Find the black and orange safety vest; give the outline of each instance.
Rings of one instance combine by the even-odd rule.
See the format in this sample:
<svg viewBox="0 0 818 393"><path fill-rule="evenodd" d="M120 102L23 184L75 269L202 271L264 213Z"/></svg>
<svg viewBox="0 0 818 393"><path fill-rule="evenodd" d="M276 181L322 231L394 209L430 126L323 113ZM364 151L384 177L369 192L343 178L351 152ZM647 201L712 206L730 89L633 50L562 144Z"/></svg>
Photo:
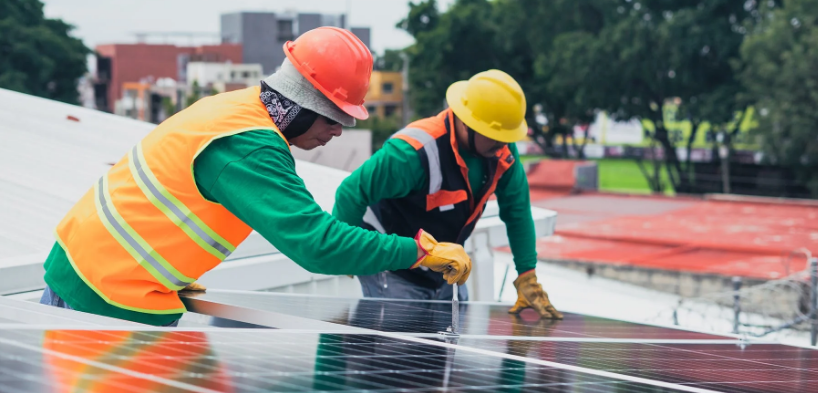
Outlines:
<svg viewBox="0 0 818 393"><path fill-rule="evenodd" d="M402 198L381 200L368 208L364 217L362 226L368 229L412 238L421 228L430 233L439 241L457 243L463 245L470 235L483 212L487 201L494 192L499 180L515 161L509 147L504 147L493 157L484 159L486 182L476 194L472 193L468 178L468 168L459 153L453 128L454 116L451 110L447 109L436 116L416 121L394 134L391 138L402 139L414 147L427 175L426 183L422 190L413 192ZM412 283L434 289L438 288L446 282L440 273L422 269L405 269L394 272Z"/></svg>

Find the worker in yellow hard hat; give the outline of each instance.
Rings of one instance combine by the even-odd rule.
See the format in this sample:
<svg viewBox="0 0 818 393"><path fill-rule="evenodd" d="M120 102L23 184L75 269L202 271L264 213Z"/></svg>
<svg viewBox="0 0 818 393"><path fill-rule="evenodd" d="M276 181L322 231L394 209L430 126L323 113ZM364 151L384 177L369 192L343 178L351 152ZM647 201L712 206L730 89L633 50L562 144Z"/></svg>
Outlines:
<svg viewBox="0 0 818 393"><path fill-rule="evenodd" d="M449 108L435 116L413 122L392 136L379 151L347 178L337 190L333 215L342 221L387 234L410 235L423 228L437 239L462 245L472 232L488 200L494 193L497 197L501 218L506 225L518 277L514 282L519 298L510 312L517 313L530 306L545 318L562 319L562 314L554 308L536 277L535 268L537 262L536 241L526 175L514 143L525 137L528 129L525 121L526 101L521 87L510 75L498 70L489 70L475 75L467 81L456 82L448 88L446 95ZM452 299L452 289L439 273L425 269L403 269L370 275L359 276L364 296L410 299L443 300ZM462 286L458 288L459 300L468 299L467 289Z"/></svg>

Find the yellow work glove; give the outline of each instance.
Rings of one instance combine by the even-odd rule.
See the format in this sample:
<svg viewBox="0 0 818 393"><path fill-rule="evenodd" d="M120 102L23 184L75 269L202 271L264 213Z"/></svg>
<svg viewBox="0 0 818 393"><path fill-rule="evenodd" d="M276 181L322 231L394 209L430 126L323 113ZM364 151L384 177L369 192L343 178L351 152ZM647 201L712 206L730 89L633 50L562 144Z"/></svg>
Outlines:
<svg viewBox="0 0 818 393"><path fill-rule="evenodd" d="M547 293L543 290L541 285L537 282L537 278L534 269L530 271L522 274L514 281L514 285L517 290L518 295L518 299L514 306L509 311L509 313L518 314L526 308L532 308L539 313L540 317L554 319L563 319L563 315L558 311L554 307L550 302Z"/></svg>
<svg viewBox="0 0 818 393"><path fill-rule="evenodd" d="M192 282L194 283L189 284L184 288L179 291L193 291L202 292L206 291L206 287L196 282Z"/></svg>
<svg viewBox="0 0 818 393"><path fill-rule="evenodd" d="M471 262L470 258L463 248L459 244L445 242L439 243L428 233L421 229L417 234L415 239L419 246L425 253L411 268L415 268L422 265L436 272L440 272L449 284L457 283L459 285L464 285L469 276L471 268Z"/></svg>

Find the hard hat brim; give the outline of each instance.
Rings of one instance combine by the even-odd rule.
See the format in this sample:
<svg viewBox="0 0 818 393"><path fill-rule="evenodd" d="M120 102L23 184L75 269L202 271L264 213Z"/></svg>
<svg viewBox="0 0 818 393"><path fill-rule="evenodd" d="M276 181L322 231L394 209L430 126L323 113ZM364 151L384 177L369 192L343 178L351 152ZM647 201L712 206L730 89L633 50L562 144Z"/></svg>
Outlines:
<svg viewBox="0 0 818 393"><path fill-rule="evenodd" d="M492 128L486 123L475 118L473 114L461 101L464 96L468 85L468 81L458 81L449 86L446 93L446 99L449 106L453 111L455 115L469 127L478 133L493 140L505 143L510 143L519 141L525 138L528 133L528 127L524 118L519 127L513 130L499 130Z"/></svg>

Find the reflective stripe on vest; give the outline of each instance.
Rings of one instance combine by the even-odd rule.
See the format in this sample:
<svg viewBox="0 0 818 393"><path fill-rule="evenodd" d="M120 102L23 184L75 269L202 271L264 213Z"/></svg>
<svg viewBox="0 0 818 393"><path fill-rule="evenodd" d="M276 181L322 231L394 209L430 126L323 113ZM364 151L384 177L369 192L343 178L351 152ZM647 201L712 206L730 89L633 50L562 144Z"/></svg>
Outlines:
<svg viewBox="0 0 818 393"><path fill-rule="evenodd" d="M125 220L110 201L112 200L107 187L107 174L95 184L94 191L96 205L98 214L103 224L122 247L143 267L154 277L169 289L178 291L196 280L182 274L152 248Z"/></svg>
<svg viewBox="0 0 818 393"><path fill-rule="evenodd" d="M148 166L142 152L141 142L130 151L128 156L130 169L134 179L139 187L145 194L154 206L160 210L177 226L181 229L195 242L206 251L216 257L223 260L236 249L228 242L211 229L163 186L155 177Z"/></svg>
<svg viewBox="0 0 818 393"><path fill-rule="evenodd" d="M421 129L413 128L406 128L396 133L395 136L400 135L404 135L416 140L422 145L427 157L429 168L429 189L428 194L432 195L441 190L443 178L438 147L434 137L428 133ZM439 207L440 211L445 211L454 209L454 204Z"/></svg>

